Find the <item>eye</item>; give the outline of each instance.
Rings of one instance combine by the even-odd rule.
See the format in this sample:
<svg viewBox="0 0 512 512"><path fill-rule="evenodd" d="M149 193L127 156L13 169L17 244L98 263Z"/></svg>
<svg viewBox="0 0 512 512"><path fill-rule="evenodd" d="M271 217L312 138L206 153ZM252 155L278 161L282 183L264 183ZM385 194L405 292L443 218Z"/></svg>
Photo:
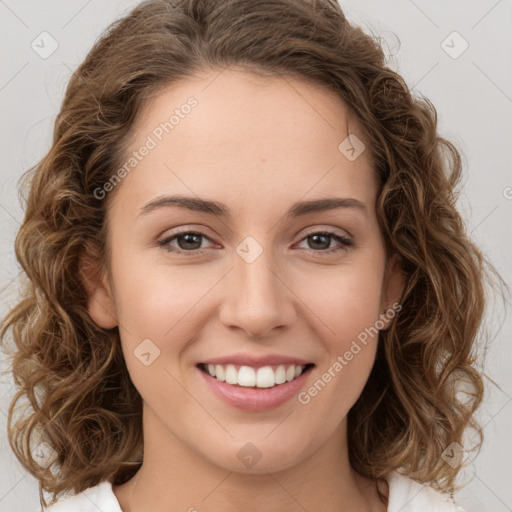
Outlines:
<svg viewBox="0 0 512 512"><path fill-rule="evenodd" d="M212 241L208 236L201 232L184 230L173 234L158 241L157 244L169 252L187 255L188 256L202 254L206 249L201 246L201 238ZM321 231L317 232L313 232L309 234L300 241L311 239L313 248L307 250L312 253L325 254L336 253L342 251L347 251L349 247L353 246L353 242L348 238L331 231ZM332 239L338 242L338 246L330 247ZM173 242L177 242L178 247L171 245Z"/></svg>
<svg viewBox="0 0 512 512"><path fill-rule="evenodd" d="M310 252L323 254L328 253L336 253L340 251L347 251L354 243L346 237L331 231L322 231L318 232L314 232L309 234L300 241L311 239L313 242L308 245L315 247L321 250L311 250ZM339 247L329 247L332 240L339 242Z"/></svg>
<svg viewBox="0 0 512 512"><path fill-rule="evenodd" d="M189 255L194 255L202 253L204 251L201 247L201 238L211 239L208 236L200 232L194 231L181 231L158 241L158 245L170 252L183 253ZM178 249L170 243L176 240L178 243Z"/></svg>

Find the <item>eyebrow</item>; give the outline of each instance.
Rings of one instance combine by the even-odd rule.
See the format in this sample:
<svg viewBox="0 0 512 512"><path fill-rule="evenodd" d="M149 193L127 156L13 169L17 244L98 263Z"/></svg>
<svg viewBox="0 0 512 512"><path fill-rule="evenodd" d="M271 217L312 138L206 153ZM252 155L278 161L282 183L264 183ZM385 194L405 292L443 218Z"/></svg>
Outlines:
<svg viewBox="0 0 512 512"><path fill-rule="evenodd" d="M223 218L230 218L231 214L229 209L224 203L200 198L180 195L173 195L169 196L160 196L141 207L141 211L139 216L144 215L161 208L173 206L197 212L205 213L217 216ZM368 214L366 207L362 202L354 198L329 197L320 199L305 201L300 201L293 204L284 216L288 218L294 218L317 212L343 208L360 211L366 215Z"/></svg>

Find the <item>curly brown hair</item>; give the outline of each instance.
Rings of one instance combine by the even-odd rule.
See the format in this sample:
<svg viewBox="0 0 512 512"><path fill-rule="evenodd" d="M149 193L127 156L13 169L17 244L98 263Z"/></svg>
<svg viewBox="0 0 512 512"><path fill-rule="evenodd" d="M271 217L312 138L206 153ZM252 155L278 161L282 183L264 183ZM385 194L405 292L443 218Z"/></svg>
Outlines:
<svg viewBox="0 0 512 512"><path fill-rule="evenodd" d="M12 370L17 392L9 407L8 436L11 447L24 468L39 480L41 501L44 490L53 493L52 504L65 490L77 493L110 477L116 485L129 480L139 466L128 465L142 452L142 399L130 379L122 354L118 328L104 329L95 324L88 313L88 297L80 275L80 262L84 253L97 255L108 270L109 256L106 244L106 216L114 191L101 199L95 192L111 179L123 161L138 113L156 92L207 69L220 70L232 65L254 73L295 77L335 92L357 118L366 133L379 181L376 209L388 256L398 253L408 280L401 299L402 309L387 331L381 331L376 360L367 384L348 416L348 440L350 463L356 471L368 478L381 478L394 468L421 482L431 482L442 490L453 490L458 470L445 462L440 454L453 441L463 445L462 436L468 426L475 429L482 443L482 434L474 414L482 399L484 386L476 352L486 301L487 261L468 235L456 207L457 188L461 175L461 157L454 145L437 134L437 112L429 99L414 96L402 78L387 66L381 41L349 23L335 0L151 0L142 3L124 17L114 22L96 43L71 78L55 122L53 143L45 158L25 173L22 188L27 188L26 213L15 242L16 255L27 277L19 302L8 313L3 321L1 340L11 326L16 349L12 356ZM44 441L55 452L55 464L43 468L31 454L35 443ZM28 400L28 413L15 419L15 406L22 397ZM465 399L461 399L456 383L470 384Z"/></svg>

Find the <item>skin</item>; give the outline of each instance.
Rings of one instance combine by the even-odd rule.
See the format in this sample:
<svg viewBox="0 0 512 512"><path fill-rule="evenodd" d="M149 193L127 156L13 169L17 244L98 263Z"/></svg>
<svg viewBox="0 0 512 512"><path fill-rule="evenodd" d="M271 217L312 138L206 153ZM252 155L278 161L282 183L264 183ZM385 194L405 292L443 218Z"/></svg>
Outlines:
<svg viewBox="0 0 512 512"><path fill-rule="evenodd" d="M378 337L370 338L366 346L305 406L295 398L270 411L245 412L221 401L204 385L195 364L209 358L241 352L259 355L274 353L300 357L316 364L303 389L307 389L350 348L352 341L400 298L404 283L396 258L387 259L374 208L378 183L368 149L351 162L337 148L350 132L369 146L362 130L336 95L304 81L284 77L266 78L232 68L210 72L173 85L151 99L138 118L130 151L139 149L154 128L193 95L199 103L111 192L108 216L108 243L111 250L110 271L90 271L102 268L100 261L84 258L83 270L90 297L89 314L98 325L108 328L119 326L123 352L130 375L143 400L144 460L139 472L126 483L112 488L125 512L214 511L232 512L242 510L275 512L317 510L321 501L323 511L385 511L387 507L378 499L376 483L357 474L349 464L345 417L363 390L375 360ZM163 194L182 194L220 201L233 211L230 219L168 206L139 217L142 206ZM283 216L294 201L333 197L352 197L365 204L366 213L349 207L313 213L290 220ZM169 244L181 251L204 249L203 254L188 256L166 251L156 243L181 227L203 232L205 237L175 240ZM253 237L264 252L249 265L235 250L247 236ZM354 241L348 249L326 255L326 248L343 247L332 237L316 241L307 235L324 230L333 231ZM133 352L148 337L161 353L148 367ZM250 441L263 456L252 468L243 466L236 453ZM379 482L381 492L388 493L385 480Z"/></svg>

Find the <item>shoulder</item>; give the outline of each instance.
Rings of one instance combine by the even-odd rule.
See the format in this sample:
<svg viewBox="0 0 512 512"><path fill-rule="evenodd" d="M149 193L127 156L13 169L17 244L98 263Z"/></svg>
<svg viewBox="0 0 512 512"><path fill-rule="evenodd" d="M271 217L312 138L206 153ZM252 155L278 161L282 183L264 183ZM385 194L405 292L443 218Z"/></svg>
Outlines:
<svg viewBox="0 0 512 512"><path fill-rule="evenodd" d="M46 508L43 508L43 512L98 512L99 509L103 512L122 512L118 501L112 489L112 484L108 479L95 486L87 489L75 495L68 495L62 498L56 503Z"/></svg>
<svg viewBox="0 0 512 512"><path fill-rule="evenodd" d="M464 512L464 509L456 504L448 495L440 492L426 484L421 484L414 480L396 471L392 471L387 479L389 488L388 507L388 512Z"/></svg>

